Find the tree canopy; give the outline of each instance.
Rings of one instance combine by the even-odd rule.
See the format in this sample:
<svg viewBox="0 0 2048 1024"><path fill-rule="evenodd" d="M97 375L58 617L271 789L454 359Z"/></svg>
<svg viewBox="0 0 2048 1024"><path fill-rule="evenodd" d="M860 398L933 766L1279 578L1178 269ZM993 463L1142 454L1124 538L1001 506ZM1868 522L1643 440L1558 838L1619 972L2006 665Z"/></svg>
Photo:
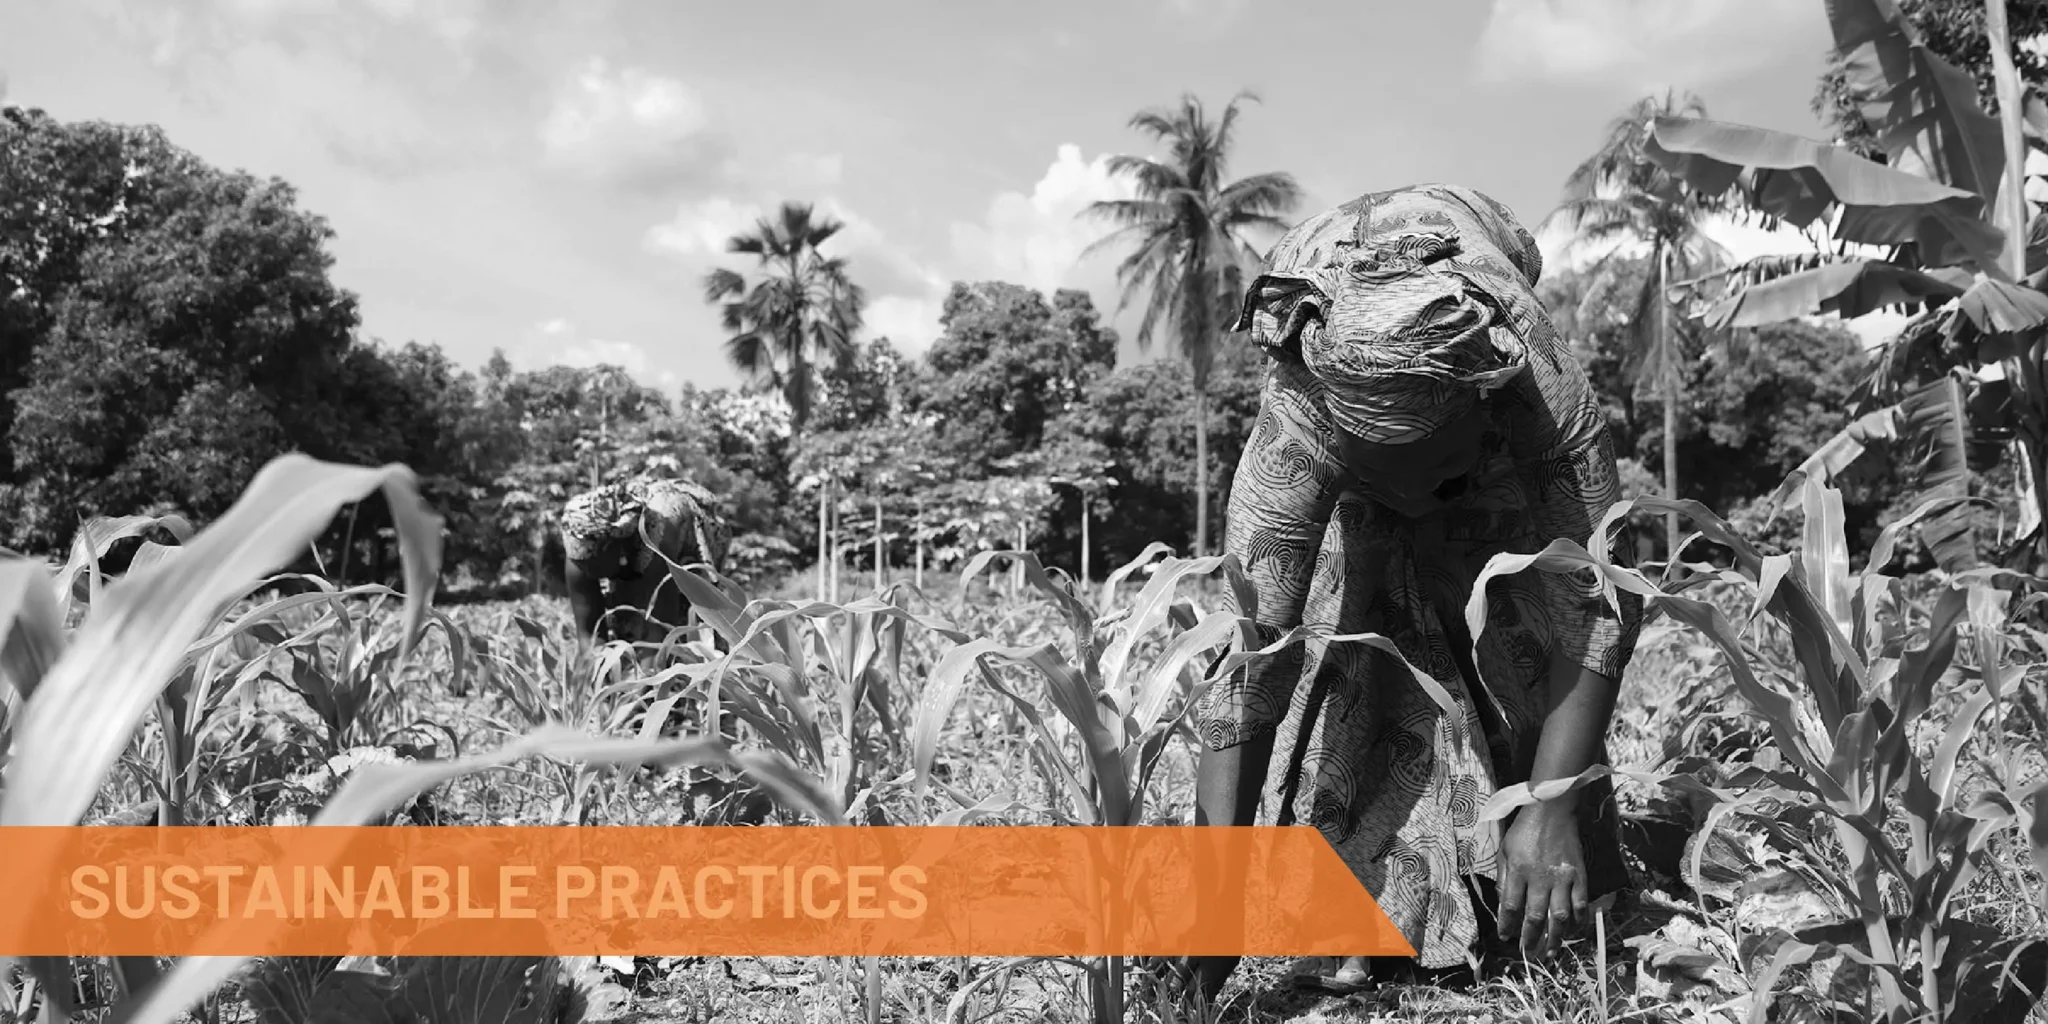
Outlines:
<svg viewBox="0 0 2048 1024"><path fill-rule="evenodd" d="M354 297L331 280L330 229L284 182L213 168L149 128L62 121L9 107L0 127L0 503L0 545L57 551L88 516L176 510L201 521L223 512L263 462L289 449L353 463L411 465L446 524L451 593L551 587L560 565L553 516L567 497L597 480L638 472L689 477L721 496L734 522L734 572L759 579L814 566L821 511L834 538L821 552L856 568L940 565L980 548L1028 543L1046 563L1079 572L1084 544L1092 572L1124 562L1159 538L1195 547L1201 481L1224 500L1258 406L1265 358L1242 337L1219 332L1206 364L1171 358L1118 366L1118 337L1088 294L991 281L955 282L930 349L908 353L882 337L840 347L834 331L859 323L854 267L810 263L827 219L761 226L758 279L722 296L749 331L786 269L836 276L818 293L849 304L809 313L800 353L760 333L763 388L656 390L617 366L516 368L502 351L471 369L433 345L362 338ZM1862 360L1844 333L1795 324L1754 332L1747 362L1689 361L1676 445L1686 494L1724 509L1758 497L1842 422ZM1620 260L1546 281L1546 298L1601 388L1629 465L1661 468L1661 422L1638 409L1628 355L1644 264ZM373 497L329 531L319 557L357 579L395 571L379 544L389 516ZM805 379L801 417L788 386Z"/></svg>

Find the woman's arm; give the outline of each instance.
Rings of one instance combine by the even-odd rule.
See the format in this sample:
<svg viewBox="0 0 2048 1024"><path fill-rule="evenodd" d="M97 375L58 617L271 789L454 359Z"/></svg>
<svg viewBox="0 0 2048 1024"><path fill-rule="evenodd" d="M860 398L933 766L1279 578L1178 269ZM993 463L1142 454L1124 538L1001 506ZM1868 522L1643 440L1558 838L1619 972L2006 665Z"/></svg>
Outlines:
<svg viewBox="0 0 2048 1024"><path fill-rule="evenodd" d="M1320 407L1319 384L1298 364L1283 360L1273 363L1262 398L1262 408L1241 457L1228 502L1225 549L1240 561L1257 601L1254 617L1262 643L1269 643L1300 623L1307 593L1330 514L1345 479L1334 436ZM1246 666L1236 678L1219 682L1202 709L1205 740L1198 787L1198 823L1248 825L1254 818L1277 727L1301 672L1302 650L1297 646Z"/></svg>
<svg viewBox="0 0 2048 1024"><path fill-rule="evenodd" d="M1586 569L1577 574L1545 573L1545 593L1553 630L1547 711L1541 727L1528 781L1534 784L1576 776L1599 760L1621 680L1640 629L1643 607L1639 596L1622 592L1611 605L1596 575ZM1502 879L1499 921L1502 939L1518 938L1525 955L1535 955L1547 945L1554 947L1568 924L1584 922L1588 896L1585 857L1579 834L1578 791L1520 809L1502 842L1507 868ZM1593 533L1620 495L1611 441L1603 423L1597 425L1571 451L1545 462L1534 478L1539 489L1535 520L1539 544L1565 538L1589 547L1605 543L1610 559L1625 566L1630 553Z"/></svg>
<svg viewBox="0 0 2048 1024"><path fill-rule="evenodd" d="M1589 569L1574 574L1545 573L1545 591L1553 628L1548 709L1531 781L1577 775L1596 760L1621 678L1632 655L1643 617L1643 603L1639 595L1619 591L1611 604L1600 579ZM1602 544L1610 561L1625 566L1633 562L1628 545L1593 535L1603 517L1622 498L1610 435L1602 423L1574 450L1551 461L1541 475L1542 489L1535 515L1539 544L1566 538L1590 549Z"/></svg>

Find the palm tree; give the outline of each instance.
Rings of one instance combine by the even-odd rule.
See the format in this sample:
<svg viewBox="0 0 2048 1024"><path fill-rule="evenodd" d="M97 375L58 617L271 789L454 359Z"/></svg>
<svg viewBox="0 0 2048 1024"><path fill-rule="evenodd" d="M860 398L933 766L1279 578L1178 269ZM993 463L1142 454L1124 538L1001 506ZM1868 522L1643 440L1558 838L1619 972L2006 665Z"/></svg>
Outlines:
<svg viewBox="0 0 2048 1024"><path fill-rule="evenodd" d="M716 268L705 279L706 302L721 305L722 326L730 335L724 347L731 363L756 386L778 389L790 407L792 433L800 432L811 411L818 383L816 369L820 363L843 365L858 353L853 337L861 329L865 292L850 280L844 258L824 256L818 248L841 230L844 224L828 215L817 215L809 203L784 202L773 217L761 217L751 230L729 239L728 252L756 257L759 274L751 283L736 270Z"/></svg>
<svg viewBox="0 0 2048 1024"><path fill-rule="evenodd" d="M1194 552L1204 555L1208 544L1207 385L1221 331L1235 313L1246 280L1262 258L1244 235L1253 228L1283 231L1289 226L1282 218L1300 202L1302 190L1292 176L1283 172L1262 173L1225 184L1225 173L1240 101L1258 98L1241 91L1212 122L1197 96L1184 93L1177 107L1140 112L1128 124L1165 146L1165 157L1111 156L1108 169L1135 185L1136 198L1093 202L1082 214L1113 222L1119 229L1090 247L1089 255L1108 245L1128 243L1134 247L1116 269L1123 294L1119 314L1141 290L1150 294L1136 337L1140 350L1149 350L1155 330L1170 329L1191 369L1195 400L1197 520Z"/></svg>
<svg viewBox="0 0 2048 1024"><path fill-rule="evenodd" d="M1677 498L1677 410L1688 338L1672 319L1672 284L1706 274L1727 264L1728 252L1703 232L1707 219L1730 208L1725 198L1692 192L1650 160L1646 153L1653 120L1659 116L1706 117L1704 105L1695 95L1670 93L1639 99L1611 123L1604 144L1569 174L1562 202L1544 221L1573 232L1573 247L1632 242L1635 252L1612 251L1589 270L1589 303L1609 294L1640 256L1650 267L1632 297L1630 321L1635 332L1627 366L1636 387L1656 394L1663 413L1664 486L1668 497ZM1676 558L1680 539L1676 514L1666 515L1667 557Z"/></svg>

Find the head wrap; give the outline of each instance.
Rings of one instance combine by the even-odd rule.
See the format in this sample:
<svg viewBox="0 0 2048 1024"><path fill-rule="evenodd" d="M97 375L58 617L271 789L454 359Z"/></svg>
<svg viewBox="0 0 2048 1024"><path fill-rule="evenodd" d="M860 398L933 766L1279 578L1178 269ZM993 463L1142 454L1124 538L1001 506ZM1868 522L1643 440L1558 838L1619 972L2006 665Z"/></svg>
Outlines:
<svg viewBox="0 0 2048 1024"><path fill-rule="evenodd" d="M566 553L569 558L579 560L590 558L603 543L637 533L643 504L626 483L610 483L574 496L566 503L561 514L561 523Z"/></svg>
<svg viewBox="0 0 2048 1024"><path fill-rule="evenodd" d="M1278 242L1250 290L1235 330L1251 330L1255 341L1283 358L1299 359L1327 386L1326 407L1336 427L1366 440L1394 444L1421 439L1472 410L1479 398L1514 381L1529 365L1528 332L1543 261L1533 239L1504 206L1478 192L1454 186L1420 185L1361 197L1300 224Z"/></svg>
<svg viewBox="0 0 2048 1024"><path fill-rule="evenodd" d="M693 543L701 559L716 564L722 556L727 529L714 494L693 482L664 478L639 477L604 485L578 495L566 503L560 515L565 553L571 560L588 560L608 543L627 542L632 571L642 571L653 562L653 552L639 541L644 523L648 537L673 558L681 553L680 541Z"/></svg>

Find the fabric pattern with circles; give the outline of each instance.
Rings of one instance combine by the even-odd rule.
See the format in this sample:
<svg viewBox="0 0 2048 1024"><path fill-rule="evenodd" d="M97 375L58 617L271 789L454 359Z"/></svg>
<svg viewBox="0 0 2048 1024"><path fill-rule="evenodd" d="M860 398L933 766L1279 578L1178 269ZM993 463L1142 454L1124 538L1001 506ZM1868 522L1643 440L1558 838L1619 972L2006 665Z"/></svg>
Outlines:
<svg viewBox="0 0 2048 1024"><path fill-rule="evenodd" d="M1464 614L1474 580L1496 553L1533 553L1559 537L1584 545L1619 492L1611 442L1590 386L1533 294L1542 263L1533 240L1499 204L1473 191L1445 185L1371 194L1300 225L1276 246L1238 324L1270 355L1260 415L1244 449L1226 513L1225 549L1238 557L1258 598L1257 623L1265 643L1304 623L1338 634L1380 632L1408 661L1368 647L1311 641L1250 665L1212 688L1197 711L1201 735L1215 749L1270 735L1275 750L1257 820L1262 824L1309 823L1320 829L1431 968L1463 964L1480 935L1470 876L1497 877L1501 842L1497 826L1478 822L1477 807L1501 786L1527 780L1548 704L1551 675L1560 662L1621 678L1643 617L1639 598L1604 593L1597 580L1533 571L1493 580L1481 636L1467 637ZM1487 417L1482 459L1448 510L1410 520L1375 502L1339 456L1334 396L1347 385L1319 375L1303 347L1372 342L1341 332L1370 318L1337 307L1371 301L1371 290L1331 276L1365 249L1387 245L1395 257L1426 264L1429 285L1456 291L1457 330L1502 333L1488 349L1520 367L1464 414ZM1611 788L1595 784L1581 803L1581 830L1595 897L1626 882ZM1410 672L1410 664L1450 694L1454 707L1441 708Z"/></svg>
<svg viewBox="0 0 2048 1024"><path fill-rule="evenodd" d="M566 558L579 562L588 561L609 545L624 542L631 558L620 571L636 576L652 567L656 551L675 561L700 561L719 568L730 541L730 528L713 493L691 482L666 478L635 477L600 486L579 494L566 503L560 518ZM652 547L639 541L643 530Z"/></svg>

